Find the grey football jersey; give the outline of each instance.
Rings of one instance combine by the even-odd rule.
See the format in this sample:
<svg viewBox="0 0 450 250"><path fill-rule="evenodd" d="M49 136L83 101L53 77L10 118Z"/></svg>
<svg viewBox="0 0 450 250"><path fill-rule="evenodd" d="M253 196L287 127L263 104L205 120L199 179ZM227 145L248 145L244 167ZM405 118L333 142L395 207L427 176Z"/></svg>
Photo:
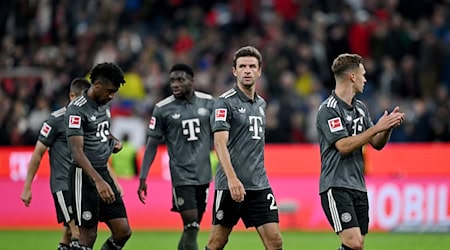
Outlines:
<svg viewBox="0 0 450 250"><path fill-rule="evenodd" d="M344 137L357 135L374 125L372 121L368 110L365 104L355 98L352 101L352 106L350 106L338 97L333 92L320 106L316 121L316 127L318 132L321 158L321 168L319 192L324 192L331 187L341 187L353 189L366 192L366 186L364 176L364 164L362 147L347 155L341 155L335 146L335 142Z"/></svg>
<svg viewBox="0 0 450 250"><path fill-rule="evenodd" d="M61 108L61 109L54 111L46 121L42 125L38 139L38 140L49 148L50 171L50 182L51 192L54 193L58 191L63 191L68 190L68 180L69 170L71 163L71 158L69 149L67 143L66 132L65 128L64 115L66 111L66 107Z"/></svg>
<svg viewBox="0 0 450 250"><path fill-rule="evenodd" d="M110 121L111 115L109 109L109 105L104 105L100 106L93 100L88 97L84 91L83 95L75 99L68 105L65 117L66 129L67 137L74 136L84 136L84 152L94 168L98 167L102 168L106 167L107 162L112 152L110 130Z"/></svg>
<svg viewBox="0 0 450 250"><path fill-rule="evenodd" d="M211 117L211 124L213 132L229 130L228 150L230 154L231 162L235 172L246 190L262 190L270 187L264 164L264 155L265 133L266 120L265 113L266 102L259 96L255 95L254 101L245 96L245 94L236 87L234 87L220 96L214 107L214 113ZM215 188L221 190L228 189L228 184L227 179L222 167L220 165L216 173L215 184Z"/></svg>
<svg viewBox="0 0 450 250"><path fill-rule="evenodd" d="M212 96L195 90L194 95L190 101L176 98L172 95L157 103L151 117L148 131L148 135L158 139L164 138L168 148L170 170L172 183L173 187L185 185L200 185L210 183L212 176L210 161L210 154L212 143L212 136L209 121L209 117L212 111L214 100Z"/></svg>

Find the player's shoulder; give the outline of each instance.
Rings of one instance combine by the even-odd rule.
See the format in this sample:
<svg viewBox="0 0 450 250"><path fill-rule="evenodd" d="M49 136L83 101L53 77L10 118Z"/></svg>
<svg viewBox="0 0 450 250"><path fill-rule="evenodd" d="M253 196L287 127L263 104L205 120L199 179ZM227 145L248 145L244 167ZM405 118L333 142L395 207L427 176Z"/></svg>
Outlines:
<svg viewBox="0 0 450 250"><path fill-rule="evenodd" d="M50 118L58 118L63 117L66 112L67 108L65 107L63 107L59 109L54 111L50 114Z"/></svg>
<svg viewBox="0 0 450 250"><path fill-rule="evenodd" d="M199 91L194 91L194 94L197 98L209 100L213 100L214 99L212 95Z"/></svg>
<svg viewBox="0 0 450 250"><path fill-rule="evenodd" d="M237 92L237 91L233 88L225 92L221 95L220 96L219 98L224 99L228 99L233 97L236 96Z"/></svg>
<svg viewBox="0 0 450 250"><path fill-rule="evenodd" d="M67 109L80 108L81 108L86 105L88 101L86 97L82 95L78 97L77 98L70 102L67 108Z"/></svg>
<svg viewBox="0 0 450 250"><path fill-rule="evenodd" d="M320 110L333 109L337 109L339 108L338 101L333 95L331 95L321 103L319 107L319 112Z"/></svg>
<svg viewBox="0 0 450 250"><path fill-rule="evenodd" d="M159 108L163 107L169 104L174 102L175 101L175 97L172 95L171 95L167 97L157 103L156 104L155 106Z"/></svg>
<svg viewBox="0 0 450 250"><path fill-rule="evenodd" d="M266 101L262 96L258 95L256 95L257 101L261 102L265 104L266 102Z"/></svg>
<svg viewBox="0 0 450 250"><path fill-rule="evenodd" d="M355 103L356 107L361 107L366 109L367 107L365 103L361 100L357 99L355 99Z"/></svg>

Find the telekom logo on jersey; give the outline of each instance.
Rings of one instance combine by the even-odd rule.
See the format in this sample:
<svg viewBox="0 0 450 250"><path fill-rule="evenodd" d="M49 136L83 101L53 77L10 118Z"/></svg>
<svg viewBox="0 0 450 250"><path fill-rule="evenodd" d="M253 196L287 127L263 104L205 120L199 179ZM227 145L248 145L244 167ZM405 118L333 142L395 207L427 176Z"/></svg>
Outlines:
<svg viewBox="0 0 450 250"><path fill-rule="evenodd" d="M262 118L258 116L249 116L249 118L250 126L249 131L253 132L252 139L257 139L257 140L261 139L260 133L261 135L262 131Z"/></svg>
<svg viewBox="0 0 450 250"><path fill-rule="evenodd" d="M199 138L195 135L200 133L200 122L199 118L196 118L192 119L182 120L183 135L184 135L188 136L187 141L195 141L199 139Z"/></svg>

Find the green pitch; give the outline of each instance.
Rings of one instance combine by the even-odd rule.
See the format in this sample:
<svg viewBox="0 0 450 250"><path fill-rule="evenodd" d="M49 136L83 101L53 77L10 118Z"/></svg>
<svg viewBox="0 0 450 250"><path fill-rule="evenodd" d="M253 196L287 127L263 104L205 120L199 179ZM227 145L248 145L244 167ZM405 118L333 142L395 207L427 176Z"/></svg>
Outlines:
<svg viewBox="0 0 450 250"><path fill-rule="evenodd" d="M371 233L366 237L365 250L439 250L450 249L450 234L446 233L432 234L388 233ZM56 249L56 247L61 235L59 231L10 231L2 230L0 233L0 249L5 250L25 250ZM339 245L339 238L331 232L282 232L285 250L333 250L337 249ZM145 231L135 231L124 249L139 249L176 250L180 232ZM256 232L252 230L242 232L240 231L232 232L229 243L226 248L232 250L260 250L264 249ZM102 244L108 236L108 232L100 230L94 249L99 250ZM208 232L204 231L199 234L199 246L201 250L208 238Z"/></svg>

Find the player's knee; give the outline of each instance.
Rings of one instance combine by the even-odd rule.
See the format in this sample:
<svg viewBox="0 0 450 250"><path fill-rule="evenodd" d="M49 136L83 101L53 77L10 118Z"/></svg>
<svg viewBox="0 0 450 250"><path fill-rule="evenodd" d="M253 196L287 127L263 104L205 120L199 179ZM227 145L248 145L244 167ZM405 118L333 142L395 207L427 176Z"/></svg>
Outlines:
<svg viewBox="0 0 450 250"><path fill-rule="evenodd" d="M228 238L223 239L215 238L210 238L208 242L207 248L205 249L214 250L222 250L224 248L228 241Z"/></svg>
<svg viewBox="0 0 450 250"><path fill-rule="evenodd" d="M268 240L268 249L273 250L281 250L282 248L282 238L280 233L279 233L272 235Z"/></svg>
<svg viewBox="0 0 450 250"><path fill-rule="evenodd" d="M344 241L344 245L351 249L356 250L363 250L364 246L363 245L363 240L359 238L355 237L350 239L345 242Z"/></svg>
<svg viewBox="0 0 450 250"><path fill-rule="evenodd" d="M131 237L132 233L131 229L129 227L121 230L114 235L114 239L118 241L125 242Z"/></svg>

